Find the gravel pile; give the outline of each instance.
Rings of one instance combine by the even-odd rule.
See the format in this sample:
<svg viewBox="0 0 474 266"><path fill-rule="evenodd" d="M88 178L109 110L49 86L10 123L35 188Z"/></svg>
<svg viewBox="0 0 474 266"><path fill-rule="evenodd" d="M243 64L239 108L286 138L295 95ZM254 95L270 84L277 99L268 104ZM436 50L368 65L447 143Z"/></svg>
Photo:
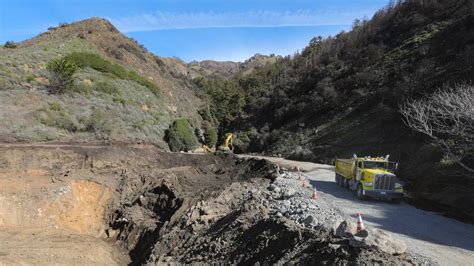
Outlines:
<svg viewBox="0 0 474 266"><path fill-rule="evenodd" d="M279 216L284 216L294 221L299 225L310 228L324 227L332 229L345 219L339 211L332 208L326 204L323 201L312 199L313 188L309 185L304 189L303 184L304 180L300 179L300 174L291 172L285 172L280 176L267 188L271 192L272 200L269 201L271 212ZM305 178L303 174L301 174L301 178Z"/></svg>
<svg viewBox="0 0 474 266"><path fill-rule="evenodd" d="M325 194L317 195L316 199L312 198L314 188L307 182L307 178L303 173L282 171L280 175L268 187L269 195L267 198L270 214L278 216L283 216L293 221L299 226L310 229L319 229L323 228L331 231L337 236L349 239L349 245L358 248L374 248L392 255L403 254L407 251L405 243L382 230L373 228L357 232L356 222L354 218L343 215L341 211L333 207L330 202L320 197Z"/></svg>

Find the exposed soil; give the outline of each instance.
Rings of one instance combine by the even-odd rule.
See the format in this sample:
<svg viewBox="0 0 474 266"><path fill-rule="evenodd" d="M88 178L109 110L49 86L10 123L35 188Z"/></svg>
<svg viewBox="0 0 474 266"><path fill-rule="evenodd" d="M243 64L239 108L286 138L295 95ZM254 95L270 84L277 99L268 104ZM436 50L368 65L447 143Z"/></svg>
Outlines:
<svg viewBox="0 0 474 266"><path fill-rule="evenodd" d="M409 261L408 257L391 255L377 250L357 248L350 245L347 238L335 236L327 227L305 227L272 211L269 202L273 197L267 188L280 172L279 168L265 160L251 159L240 159L232 155L203 155L161 152L152 146L85 146L63 145L12 145L0 145L0 257L0 263L40 264L107 265L115 264L170 263L233 263L237 264L291 262L308 264L321 263L399 263Z"/></svg>

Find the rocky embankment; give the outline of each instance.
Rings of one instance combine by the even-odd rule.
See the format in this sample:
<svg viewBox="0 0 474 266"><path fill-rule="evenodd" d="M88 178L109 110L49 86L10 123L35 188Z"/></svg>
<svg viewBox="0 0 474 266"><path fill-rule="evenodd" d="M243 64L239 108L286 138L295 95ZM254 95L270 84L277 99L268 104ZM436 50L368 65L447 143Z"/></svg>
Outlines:
<svg viewBox="0 0 474 266"><path fill-rule="evenodd" d="M122 199L114 205L118 206L110 220L111 229L118 235L118 239L131 250L132 264L151 263L227 263L237 264L274 263L332 264L337 263L383 263L396 264L413 262L405 252L405 244L380 230L366 230L356 234L356 221L352 218L345 217L335 209L321 201L311 198L312 188L302 188L302 181L299 174L285 171L265 160L238 160L238 163L246 170L241 172L240 182L233 182L216 190L203 190L189 198L189 188L183 187L172 179L159 185L147 177L132 186L124 180L123 185L135 200ZM253 171L258 171L257 175L247 176Z"/></svg>

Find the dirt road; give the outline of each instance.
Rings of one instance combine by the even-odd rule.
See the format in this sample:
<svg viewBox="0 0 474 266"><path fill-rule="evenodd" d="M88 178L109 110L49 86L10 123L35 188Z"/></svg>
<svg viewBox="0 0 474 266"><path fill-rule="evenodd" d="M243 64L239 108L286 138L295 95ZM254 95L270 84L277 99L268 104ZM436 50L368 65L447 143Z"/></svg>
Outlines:
<svg viewBox="0 0 474 266"><path fill-rule="evenodd" d="M284 166L298 166L306 175L310 179L310 183L320 191L319 200L323 200L346 215L354 217L357 212L362 212L366 227L375 227L391 232L406 242L411 255L420 259L427 258L433 263L437 263L441 265L474 265L474 225L463 223L453 219L444 217L439 214L418 209L406 203L396 204L375 200L368 200L362 201L357 199L354 192L337 186L334 180L334 171L332 166L312 163L286 160L280 158L264 157L258 158L264 158Z"/></svg>

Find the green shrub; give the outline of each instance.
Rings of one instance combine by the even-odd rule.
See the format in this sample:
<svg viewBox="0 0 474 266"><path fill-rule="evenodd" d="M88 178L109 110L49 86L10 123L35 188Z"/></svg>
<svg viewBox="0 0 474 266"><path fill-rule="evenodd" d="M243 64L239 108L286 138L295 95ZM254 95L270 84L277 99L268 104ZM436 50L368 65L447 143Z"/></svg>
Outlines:
<svg viewBox="0 0 474 266"><path fill-rule="evenodd" d="M127 71L125 68L118 64L113 63L103 58L99 55L91 53L81 52L74 52L65 57L73 62L81 68L85 67L89 67L103 73L107 73L112 74L117 77L121 79L133 81L147 88L156 95L158 94L160 90L159 87L152 82L133 71Z"/></svg>
<svg viewBox="0 0 474 266"><path fill-rule="evenodd" d="M56 102L54 102L49 105L49 110L54 111L60 112L64 110L63 109L60 103Z"/></svg>
<svg viewBox="0 0 474 266"><path fill-rule="evenodd" d="M132 125L134 129L139 130L143 130L145 126L150 125L152 125L154 122L154 120L150 118L146 118L139 120L135 120Z"/></svg>
<svg viewBox="0 0 474 266"><path fill-rule="evenodd" d="M121 66L117 64L111 62L103 58L97 54L92 53L80 52L74 52L66 56L66 60L67 59L74 63L78 66L82 68L89 67L103 73L110 73L116 76L121 79L127 79L128 74L126 70Z"/></svg>
<svg viewBox="0 0 474 266"><path fill-rule="evenodd" d="M85 122L84 120L85 127L85 131L89 132L102 133L107 135L111 133L112 129L112 124L111 119L107 117L106 113L96 108L93 108L91 114L88 119L87 118Z"/></svg>
<svg viewBox="0 0 474 266"><path fill-rule="evenodd" d="M113 100L114 103L118 103L119 104L124 105L126 104L126 100L124 98L120 97L114 97Z"/></svg>
<svg viewBox="0 0 474 266"><path fill-rule="evenodd" d="M35 80L35 76L31 74L29 75L27 75L23 77L23 81L24 80L29 83L29 82L33 82L31 81Z"/></svg>
<svg viewBox="0 0 474 266"><path fill-rule="evenodd" d="M44 108L39 110L40 114L40 122L45 125L58 128L63 129L70 132L74 132L78 131L79 127L77 121L73 120L60 104L56 102L50 104L48 109Z"/></svg>
<svg viewBox="0 0 474 266"><path fill-rule="evenodd" d="M148 88L150 91L156 95L158 95L158 94L160 91L159 87L147 79L139 75L135 72L134 71L130 71L128 77L128 79L133 81L143 86Z"/></svg>
<svg viewBox="0 0 474 266"><path fill-rule="evenodd" d="M68 92L83 94L87 95L88 94L92 92L92 87L88 85L82 84L74 84L69 88Z"/></svg>
<svg viewBox="0 0 474 266"><path fill-rule="evenodd" d="M192 150L197 146L197 142L190 125L188 121L184 118L179 118L173 122L169 129L167 133L167 138L168 144L171 150L176 152L179 151L188 151Z"/></svg>
<svg viewBox="0 0 474 266"><path fill-rule="evenodd" d="M49 80L50 84L49 87L52 93L62 93L71 88L73 81L73 76L77 69L77 65L73 62L68 59L63 57L64 58L55 59L49 62L46 69L50 72Z"/></svg>
<svg viewBox="0 0 474 266"><path fill-rule="evenodd" d="M15 42L11 41L7 41L4 45L4 48L12 48L12 49L17 47L17 44Z"/></svg>
<svg viewBox="0 0 474 266"><path fill-rule="evenodd" d="M160 113L152 113L151 116L152 114L152 118L154 122L154 124L158 124L160 122L162 114Z"/></svg>
<svg viewBox="0 0 474 266"><path fill-rule="evenodd" d="M204 133L205 144L210 147L214 147L216 145L217 141L217 132L214 126L208 121L203 121L202 126Z"/></svg>
<svg viewBox="0 0 474 266"><path fill-rule="evenodd" d="M207 121L213 125L217 125L218 123L217 119L212 115L210 109L209 105L206 106L198 110L198 113L204 121Z"/></svg>
<svg viewBox="0 0 474 266"><path fill-rule="evenodd" d="M100 92L101 92L112 95L116 95L120 93L120 91L118 87L113 83L108 81L102 81L94 84L93 89L94 90Z"/></svg>

